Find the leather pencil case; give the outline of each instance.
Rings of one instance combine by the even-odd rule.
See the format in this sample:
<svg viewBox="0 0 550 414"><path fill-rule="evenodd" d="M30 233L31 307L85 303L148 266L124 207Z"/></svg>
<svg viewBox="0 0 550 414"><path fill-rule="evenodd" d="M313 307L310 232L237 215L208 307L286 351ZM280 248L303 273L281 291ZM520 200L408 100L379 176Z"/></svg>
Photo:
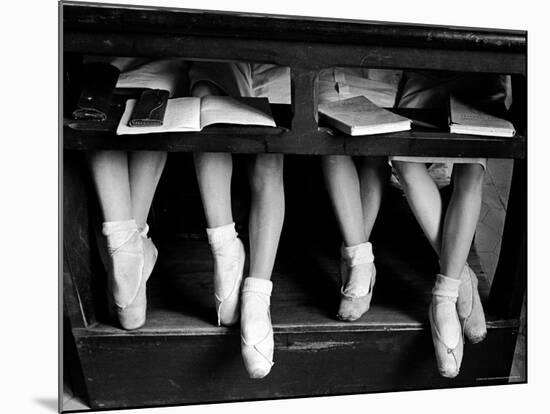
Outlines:
<svg viewBox="0 0 550 414"><path fill-rule="evenodd" d="M83 70L83 90L77 102L77 109L73 111L73 117L78 120L84 119L91 120L104 121L107 117L112 101L112 96L120 73L119 69L105 62L92 62L84 65Z"/></svg>
<svg viewBox="0 0 550 414"><path fill-rule="evenodd" d="M167 104L169 93L168 91L159 89L155 89L151 90L147 90L142 92L134 108L128 124L129 127L152 126L162 126Z"/></svg>

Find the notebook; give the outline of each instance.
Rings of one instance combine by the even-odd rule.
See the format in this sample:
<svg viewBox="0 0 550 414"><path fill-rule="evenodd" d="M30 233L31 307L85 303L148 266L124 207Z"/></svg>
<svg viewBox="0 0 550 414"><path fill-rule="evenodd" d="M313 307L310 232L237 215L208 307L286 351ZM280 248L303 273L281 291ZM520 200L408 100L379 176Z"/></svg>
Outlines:
<svg viewBox="0 0 550 414"><path fill-rule="evenodd" d="M508 121L486 113L474 108L451 96L450 105L450 117L449 124L451 133L492 136L511 137L515 135L515 130L513 124Z"/></svg>
<svg viewBox="0 0 550 414"><path fill-rule="evenodd" d="M319 112L326 123L349 135L355 136L387 133L410 130L411 128L411 120L380 107L376 105L364 96L360 96L319 105Z"/></svg>

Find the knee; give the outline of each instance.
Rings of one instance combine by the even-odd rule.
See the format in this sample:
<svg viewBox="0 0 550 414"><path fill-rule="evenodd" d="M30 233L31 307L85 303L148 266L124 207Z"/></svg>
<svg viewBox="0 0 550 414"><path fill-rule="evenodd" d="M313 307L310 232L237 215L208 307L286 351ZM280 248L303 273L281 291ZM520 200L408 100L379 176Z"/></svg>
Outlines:
<svg viewBox="0 0 550 414"><path fill-rule="evenodd" d="M191 95L196 97L211 96L218 96L223 94L219 88L215 85L209 82L202 81L195 84L191 91Z"/></svg>
<svg viewBox="0 0 550 414"><path fill-rule="evenodd" d="M283 154L258 154L253 165L250 179L252 192L259 192L268 190L279 187L282 187L283 181Z"/></svg>
<svg viewBox="0 0 550 414"><path fill-rule="evenodd" d="M420 166L416 163L401 161L393 161L392 164L395 171L398 177L400 184L404 187L409 187L414 185L414 174L416 169ZM423 169L425 167L422 165Z"/></svg>
<svg viewBox="0 0 550 414"><path fill-rule="evenodd" d="M477 193L482 191L485 171L481 164L455 164L453 171L453 190L463 193Z"/></svg>

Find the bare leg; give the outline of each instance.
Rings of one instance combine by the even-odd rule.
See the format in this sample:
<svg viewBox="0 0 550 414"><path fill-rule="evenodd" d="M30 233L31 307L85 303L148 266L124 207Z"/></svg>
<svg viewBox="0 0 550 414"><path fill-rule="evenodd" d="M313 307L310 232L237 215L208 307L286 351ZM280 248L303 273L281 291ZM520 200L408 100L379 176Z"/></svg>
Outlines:
<svg viewBox="0 0 550 414"><path fill-rule="evenodd" d="M133 218L132 205L129 182L128 161L127 153L122 151L96 151L89 153L88 158L90 168L103 214L105 222L129 220Z"/></svg>
<svg viewBox="0 0 550 414"><path fill-rule="evenodd" d="M395 163L412 210L436 252L440 253L440 268L441 274L437 276L429 313L432 335L439 371L444 377L453 377L458 374L462 360L463 348L462 334L463 330L470 332L467 336L477 342L485 336L485 323L479 298L471 300L472 294L460 294L461 285L464 289L471 285L477 296L477 283L460 283L473 238L480 212L484 171L482 166L478 164L454 165L454 184L453 193L441 231L441 201L438 190L429 177L424 166L417 163ZM467 308L466 315L472 314L476 301L477 305L471 328L466 325L462 328L458 316L462 308Z"/></svg>
<svg viewBox="0 0 550 414"><path fill-rule="evenodd" d="M144 227L159 180L166 162L167 155L165 152L149 151L137 151L129 154L129 184L132 203L132 215L139 227Z"/></svg>
<svg viewBox="0 0 550 414"><path fill-rule="evenodd" d="M360 179L360 190L362 206L363 222L366 240L369 240L374 225L382 202L383 189L389 177L390 170L385 157L362 157L359 173Z"/></svg>
<svg viewBox="0 0 550 414"><path fill-rule="evenodd" d="M453 192L445 218L442 234L441 263L441 272L450 278L459 278L464 268L478 222L481 207L484 171L483 167L479 164L455 164L453 174Z"/></svg>
<svg viewBox="0 0 550 414"><path fill-rule="evenodd" d="M249 174L251 189L251 209L249 221L250 253L250 277L270 280L272 272L283 223L285 210L285 205L283 181L283 155L277 154L258 154L249 170Z"/></svg>
<svg viewBox="0 0 550 414"><path fill-rule="evenodd" d="M345 246L354 246L366 242L365 227L363 224L363 215L359 179L355 164L350 156L331 155L329 156L324 156L322 161L325 180L331 201L342 233Z"/></svg>
<svg viewBox="0 0 550 414"><path fill-rule="evenodd" d="M195 168L198 182L208 227L213 228L226 225L233 222L231 203L232 155L229 153L194 153ZM194 86L192 92L193 96L201 97L212 95L216 96L223 95L222 91L214 85L207 83L199 83Z"/></svg>
<svg viewBox="0 0 550 414"><path fill-rule="evenodd" d="M195 168L208 228L212 228L222 226L233 222L231 201L232 155L228 153L194 153Z"/></svg>
<svg viewBox="0 0 550 414"><path fill-rule="evenodd" d="M394 166L398 174L400 182L403 188L412 211L431 245L438 255L440 254L442 217L442 202L439 190L429 175L426 167L424 163L404 162L400 162L394 161Z"/></svg>

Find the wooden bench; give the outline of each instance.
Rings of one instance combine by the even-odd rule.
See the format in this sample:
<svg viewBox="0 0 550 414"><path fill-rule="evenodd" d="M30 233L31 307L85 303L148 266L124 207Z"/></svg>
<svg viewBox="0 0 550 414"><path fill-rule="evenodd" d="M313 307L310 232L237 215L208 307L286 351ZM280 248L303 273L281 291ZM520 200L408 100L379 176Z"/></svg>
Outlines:
<svg viewBox="0 0 550 414"><path fill-rule="evenodd" d="M292 107L275 109L282 116L277 128L241 127L214 127L199 133L178 133L116 137L111 128L76 129L67 118L64 123L61 143L63 150L63 308L70 339L65 348L75 345L88 402L94 409L303 396L507 383L512 360L526 280L526 32L214 12L141 7L113 7L64 2L60 6L63 25L63 52L66 63L83 54L234 60L270 63L291 67ZM144 328L129 333L111 326L106 318L103 294L105 273L98 259L95 237L97 204L82 154L90 149L154 150L181 153L215 151L248 154L271 152L289 154L290 173L298 173L287 185L288 215L302 203L324 200L318 191L304 187L307 179L322 172L303 172L316 164L314 154L475 156L515 159L499 263L490 290L483 286L489 333L483 344L467 345L461 375L453 381L441 378L437 373L426 314L430 285L436 262L425 244L413 255L405 255L399 242L380 235L377 254L380 276L372 309L356 324L337 322L330 312L335 307L337 236L332 244L310 243L306 264L296 259L296 234L292 232L292 216L287 221L274 274L275 289L272 310L276 345L274 370L264 381L248 380L240 359L238 330L215 326L210 276L212 263L204 240L196 240L192 232L169 241L158 240L161 258L149 285L148 322ZM512 117L519 134L512 138L489 138L420 130L366 137L348 137L317 125L318 70L333 66L448 70L511 74L513 85ZM393 203L386 203L379 221L393 229L415 229L402 198L389 193ZM166 172L165 188L174 183L175 177ZM319 207L316 218L328 210Z"/></svg>

